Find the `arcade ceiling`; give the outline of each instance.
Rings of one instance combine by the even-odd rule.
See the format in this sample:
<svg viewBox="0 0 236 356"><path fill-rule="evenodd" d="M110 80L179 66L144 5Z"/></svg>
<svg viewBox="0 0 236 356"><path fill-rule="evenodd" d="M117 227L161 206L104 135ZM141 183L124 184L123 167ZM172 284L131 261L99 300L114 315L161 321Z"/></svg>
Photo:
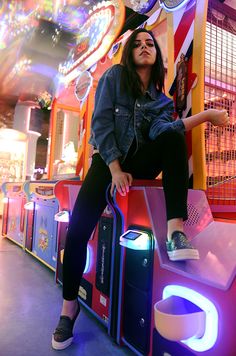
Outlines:
<svg viewBox="0 0 236 356"><path fill-rule="evenodd" d="M0 5L0 110L5 105L14 107L18 99L34 101L39 93L46 90L53 95L59 82L75 67L80 68L83 72L85 63L88 67L93 64L92 57L98 58L97 48L107 43L99 54L100 58L106 53L107 49L118 36L129 29L133 29L143 22L160 6L159 0L129 0L125 1L119 0L40 0L36 2L31 0L2 0ZM234 7L235 0L225 0L228 6Z"/></svg>

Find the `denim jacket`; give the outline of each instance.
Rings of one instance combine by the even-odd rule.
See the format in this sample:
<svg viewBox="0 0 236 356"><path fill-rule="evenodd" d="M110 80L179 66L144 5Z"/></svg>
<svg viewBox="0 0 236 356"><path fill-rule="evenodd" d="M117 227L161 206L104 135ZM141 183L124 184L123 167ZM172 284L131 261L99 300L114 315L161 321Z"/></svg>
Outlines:
<svg viewBox="0 0 236 356"><path fill-rule="evenodd" d="M135 99L125 92L121 92L120 84L122 67L119 63L108 69L99 80L95 96L95 106L92 118L91 135L89 142L96 148L107 165L117 159L122 163L125 159L134 139L136 143L136 150L146 143L151 140L155 140L157 136L167 130L176 130L180 132L184 132L184 125L182 120L173 121L172 115L174 110L173 101L161 92L157 90L153 82L149 87L147 93L140 98Z"/></svg>

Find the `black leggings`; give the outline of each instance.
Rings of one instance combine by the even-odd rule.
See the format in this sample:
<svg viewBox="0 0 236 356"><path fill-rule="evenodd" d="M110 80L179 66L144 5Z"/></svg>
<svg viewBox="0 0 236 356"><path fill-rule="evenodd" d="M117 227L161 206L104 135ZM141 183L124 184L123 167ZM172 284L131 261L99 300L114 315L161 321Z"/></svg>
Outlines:
<svg viewBox="0 0 236 356"><path fill-rule="evenodd" d="M101 215L107 204L106 199L106 191L108 186L111 182L111 176L109 168L98 153L93 155L92 162L81 188L75 203L68 229L65 248L63 266L63 298L67 300L73 300L77 298L80 283L85 266L86 261L87 243ZM137 152L132 158L128 156L122 165L122 169L126 172L131 173L134 179L155 179L162 170L162 177L166 203L167 219L180 218L187 219L187 202L188 180L188 163L185 136L175 131L166 131L159 136L155 141L152 141L141 148Z"/></svg>

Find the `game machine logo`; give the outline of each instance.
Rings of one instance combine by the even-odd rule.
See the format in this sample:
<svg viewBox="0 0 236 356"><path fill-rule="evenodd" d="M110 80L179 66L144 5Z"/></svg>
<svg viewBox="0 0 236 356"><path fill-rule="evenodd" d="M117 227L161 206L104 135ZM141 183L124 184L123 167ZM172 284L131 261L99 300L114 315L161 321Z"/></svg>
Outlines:
<svg viewBox="0 0 236 356"><path fill-rule="evenodd" d="M87 97L93 82L93 78L90 72L86 71L82 73L81 73L77 79L76 81L75 90L75 95L78 100L79 101L83 103L86 99Z"/></svg>
<svg viewBox="0 0 236 356"><path fill-rule="evenodd" d="M171 12L175 11L179 9L185 5L189 0L159 0L160 4L160 6L164 8L166 11Z"/></svg>
<svg viewBox="0 0 236 356"><path fill-rule="evenodd" d="M82 72L89 69L103 57L108 51L121 31L125 17L125 7L122 1L118 0L108 1L90 1L88 6L86 2L81 1L81 7L77 7L77 12L81 17L81 25L77 30L77 35L75 32L76 42L76 46L72 49L67 61L59 66L59 71L65 75L65 79L67 83L74 79Z"/></svg>
<svg viewBox="0 0 236 356"><path fill-rule="evenodd" d="M130 0L128 4L128 6L134 10L136 12L143 14L147 13L152 9L156 2L156 0Z"/></svg>

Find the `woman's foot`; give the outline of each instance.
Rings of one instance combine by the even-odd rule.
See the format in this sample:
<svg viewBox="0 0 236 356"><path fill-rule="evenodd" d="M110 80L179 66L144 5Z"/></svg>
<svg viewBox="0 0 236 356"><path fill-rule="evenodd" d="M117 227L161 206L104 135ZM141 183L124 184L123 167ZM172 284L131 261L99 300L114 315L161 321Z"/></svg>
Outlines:
<svg viewBox="0 0 236 356"><path fill-rule="evenodd" d="M52 336L52 345L53 349L58 350L62 350L68 347L72 343L73 339L73 329L75 321L79 314L80 310L80 306L78 302L79 301L76 301L77 305L77 308L74 314L74 316L71 315L71 312L67 313L71 316L65 315L63 315L63 311L64 307L63 307L59 322Z"/></svg>
<svg viewBox="0 0 236 356"><path fill-rule="evenodd" d="M168 256L171 261L177 261L193 259L199 259L199 254L198 250L194 248L188 240L185 234L181 231L174 231L172 234L171 239L166 242L167 252Z"/></svg>

